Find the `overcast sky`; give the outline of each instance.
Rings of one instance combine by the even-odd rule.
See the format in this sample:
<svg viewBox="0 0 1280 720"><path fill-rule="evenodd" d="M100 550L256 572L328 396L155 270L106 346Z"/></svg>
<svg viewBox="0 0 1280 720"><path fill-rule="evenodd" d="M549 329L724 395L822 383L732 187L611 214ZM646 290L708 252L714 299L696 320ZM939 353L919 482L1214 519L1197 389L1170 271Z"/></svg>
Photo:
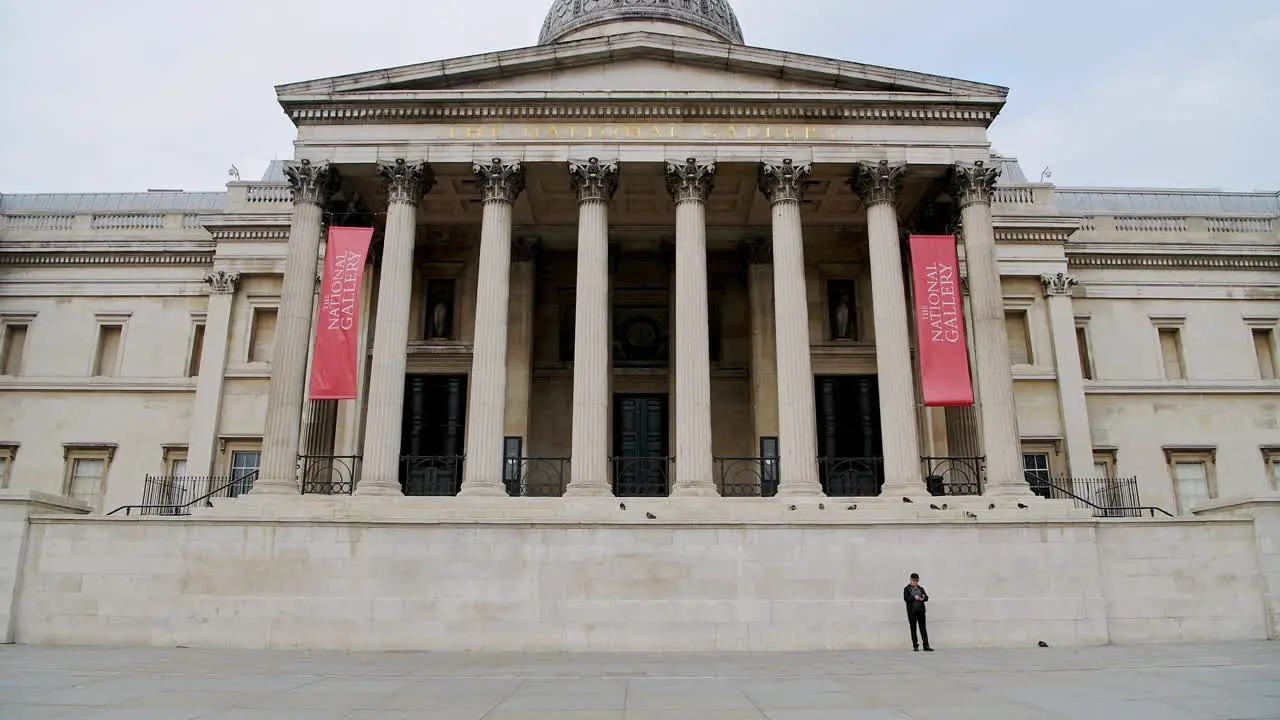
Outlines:
<svg viewBox="0 0 1280 720"><path fill-rule="evenodd" d="M221 189L234 162L246 179L256 179L270 159L290 157L294 130L273 99L276 84L532 45L550 0L0 0L0 192L116 191L152 188ZM1280 1L1274 0L845 0L732 0L749 44L1010 86L1010 103L990 132L998 152L1018 156L1032 180L1048 165L1059 185L1190 187L1276 191L1280 184Z"/></svg>

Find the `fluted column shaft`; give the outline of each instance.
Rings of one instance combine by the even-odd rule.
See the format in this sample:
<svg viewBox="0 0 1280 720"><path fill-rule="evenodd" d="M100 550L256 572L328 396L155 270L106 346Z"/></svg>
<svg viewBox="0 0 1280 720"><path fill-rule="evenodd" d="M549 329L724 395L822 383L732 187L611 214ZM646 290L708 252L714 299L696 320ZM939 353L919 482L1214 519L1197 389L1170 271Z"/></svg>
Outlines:
<svg viewBox="0 0 1280 720"><path fill-rule="evenodd" d="M400 472L404 394L412 287L417 208L422 196L434 183L430 169L424 164L411 165L403 160L379 166L388 196L388 209L379 276L379 288L371 365L362 471L355 495L391 496L401 495Z"/></svg>
<svg viewBox="0 0 1280 720"><path fill-rule="evenodd" d="M600 163L596 158L584 163L570 163L570 177L579 199L579 229L577 255L577 281L575 299L575 339L573 381L573 409L571 455L571 479L566 491L566 496L612 496L608 463L609 397L609 346L608 203L617 187L617 163Z"/></svg>
<svg viewBox="0 0 1280 720"><path fill-rule="evenodd" d="M470 382L466 437L466 460L461 494L471 496L500 496L506 494L503 482L503 433L505 414L507 340L509 309L513 202L524 187L523 169L519 163L507 163L495 158L491 163L475 165L475 171L481 181L484 197L476 307L472 368Z"/></svg>
<svg viewBox="0 0 1280 720"><path fill-rule="evenodd" d="M771 204L773 243L779 415L780 477L778 496L819 496L823 494L817 470L817 447L806 284L800 205L811 169L809 165L796 165L789 159L780 164L763 164L759 184Z"/></svg>
<svg viewBox="0 0 1280 720"><path fill-rule="evenodd" d="M1046 274L1041 279L1045 292L1056 367L1057 383L1069 474L1074 478L1088 478L1094 476L1093 448L1079 351L1071 296L1073 287L1078 283L1077 279L1064 273Z"/></svg>
<svg viewBox="0 0 1280 720"><path fill-rule="evenodd" d="M313 316L312 312L322 220L322 206L337 188L337 171L327 163L316 165L305 161L285 167L292 187L294 203L279 306L263 439L261 469L252 492L259 494L295 494L299 492L297 473L300 427Z"/></svg>
<svg viewBox="0 0 1280 720"><path fill-rule="evenodd" d="M991 201L999 171L980 162L972 166L957 166L954 173L955 195L959 198L972 311L984 449L986 456L987 482L985 493L994 496L1026 496L1031 494L1023 473L1017 415L1005 322L1005 314L991 210Z"/></svg>
<svg viewBox="0 0 1280 720"><path fill-rule="evenodd" d="M921 473L915 388L897 216L894 201L900 187L905 168L882 162L876 166L859 166L851 184L867 206L870 262L881 425L885 476L884 495L923 494L927 492Z"/></svg>
<svg viewBox="0 0 1280 720"><path fill-rule="evenodd" d="M705 201L712 188L716 165L690 159L683 163L669 163L667 171L667 188L676 204L677 221L675 254L676 368L676 389L675 456L678 471L671 496L718 496L713 473L708 296L707 279Z"/></svg>

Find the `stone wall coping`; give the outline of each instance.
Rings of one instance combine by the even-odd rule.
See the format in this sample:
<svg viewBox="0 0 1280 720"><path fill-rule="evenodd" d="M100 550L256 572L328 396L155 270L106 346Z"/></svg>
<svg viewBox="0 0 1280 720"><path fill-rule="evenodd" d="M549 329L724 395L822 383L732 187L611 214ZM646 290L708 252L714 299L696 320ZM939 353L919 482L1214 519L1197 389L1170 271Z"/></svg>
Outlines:
<svg viewBox="0 0 1280 720"><path fill-rule="evenodd" d="M24 489L0 489L0 510L14 507L25 508L28 514L49 517L62 517L86 515L92 511L91 507L85 503L62 496Z"/></svg>
<svg viewBox="0 0 1280 720"><path fill-rule="evenodd" d="M1198 517L1201 513L1212 513L1250 510L1264 507L1280 509L1280 493L1248 497L1234 497L1213 499L1195 507L1193 511Z"/></svg>

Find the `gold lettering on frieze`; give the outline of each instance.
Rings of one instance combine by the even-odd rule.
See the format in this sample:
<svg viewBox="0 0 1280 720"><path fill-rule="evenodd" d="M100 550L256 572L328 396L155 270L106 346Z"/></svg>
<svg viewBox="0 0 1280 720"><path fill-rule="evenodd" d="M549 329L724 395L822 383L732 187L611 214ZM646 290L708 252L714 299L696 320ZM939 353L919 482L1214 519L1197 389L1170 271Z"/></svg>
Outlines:
<svg viewBox="0 0 1280 720"><path fill-rule="evenodd" d="M566 140L698 140L761 141L829 141L837 139L837 132L834 126L710 124L695 125L667 124L540 124L517 125L512 131L527 140L561 141ZM447 139L475 141L503 139L503 125L448 125Z"/></svg>

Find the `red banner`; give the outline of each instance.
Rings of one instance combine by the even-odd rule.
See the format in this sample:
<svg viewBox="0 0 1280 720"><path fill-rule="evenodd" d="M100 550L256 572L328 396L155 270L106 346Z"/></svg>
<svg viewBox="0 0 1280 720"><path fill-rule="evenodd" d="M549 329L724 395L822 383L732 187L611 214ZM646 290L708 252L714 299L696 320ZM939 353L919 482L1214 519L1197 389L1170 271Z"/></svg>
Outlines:
<svg viewBox="0 0 1280 720"><path fill-rule="evenodd" d="M975 404L970 374L955 236L912 235L910 239L916 318L924 404L928 406L967 406Z"/></svg>
<svg viewBox="0 0 1280 720"><path fill-rule="evenodd" d="M359 346L359 324L360 300L364 266L373 234L373 228L349 227L330 227L329 232L316 333L310 385L310 398L318 400L353 399L357 397L357 362Z"/></svg>

